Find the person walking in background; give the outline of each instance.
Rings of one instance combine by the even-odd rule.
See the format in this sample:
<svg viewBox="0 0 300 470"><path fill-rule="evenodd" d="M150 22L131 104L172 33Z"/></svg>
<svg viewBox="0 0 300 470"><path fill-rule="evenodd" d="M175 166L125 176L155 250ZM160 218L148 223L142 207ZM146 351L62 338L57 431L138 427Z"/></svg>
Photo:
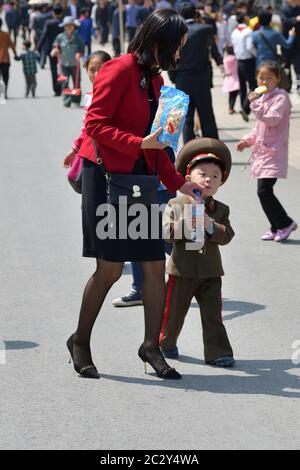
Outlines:
<svg viewBox="0 0 300 470"><path fill-rule="evenodd" d="M16 59L17 55L15 46L10 37L9 33L2 31L2 25L3 23L0 17L0 82L3 81L4 83L4 95L6 100L8 98L7 93L9 78L9 71L10 63L9 50L10 48L13 52Z"/></svg>
<svg viewBox="0 0 300 470"><path fill-rule="evenodd" d="M97 7L96 14L96 23L98 28L100 32L100 43L103 47L108 41L109 29L109 13L110 15L109 6L107 0L99 0L98 9Z"/></svg>
<svg viewBox="0 0 300 470"><path fill-rule="evenodd" d="M270 229L262 236L262 240L274 240L278 242L288 238L292 231L297 228L296 222L288 216L285 210L273 192L273 188L278 178L286 178L288 169L288 153L289 125L291 109L291 105L287 91L277 88L280 81L280 70L276 62L262 62L257 70L257 77L258 85L264 87L265 93L261 95L252 91L249 96L250 106L257 120L255 128L240 141L236 147L239 152L248 147L254 146L252 154L252 176L258 180L257 191L261 205L270 223Z"/></svg>
<svg viewBox="0 0 300 470"><path fill-rule="evenodd" d="M236 112L234 108L235 106L236 99L239 93L240 88L239 81L238 73L237 62L232 46L228 45L223 49L225 54L223 62L224 72L224 78L222 90L225 93L229 93L229 114L235 114Z"/></svg>
<svg viewBox="0 0 300 470"><path fill-rule="evenodd" d="M38 6L38 11L33 20L31 33L30 34L30 39L32 44L34 44L36 50L42 35L46 21L50 19L52 15L51 11L48 11L48 6L44 4L45 5ZM39 62L42 69L45 67L48 49L48 46L46 42L44 42L42 47L39 48L39 55L40 53Z"/></svg>
<svg viewBox="0 0 300 470"><path fill-rule="evenodd" d="M128 42L130 43L133 38L134 38L136 31L138 23L137 22L138 7L136 4L136 0L128 0L128 4L126 6L125 4L126 20L126 26L128 37Z"/></svg>
<svg viewBox="0 0 300 470"><path fill-rule="evenodd" d="M27 98L31 91L32 97L36 97L35 93L37 85L36 79L37 69L37 57L36 53L31 48L31 41L23 41L23 47L24 51L15 59L21 60L23 64L23 72L25 77L26 87L25 97Z"/></svg>
<svg viewBox="0 0 300 470"><path fill-rule="evenodd" d="M5 19L9 33L10 37L13 35L14 46L15 45L16 47L17 38L21 22L21 20L19 12L16 3L12 2L14 3L11 3L11 8L7 11L5 15Z"/></svg>
<svg viewBox="0 0 300 470"><path fill-rule="evenodd" d="M93 25L93 21L90 17L90 10L87 8L83 8L82 13L79 20L80 21L80 25L78 31L83 41L84 45L85 52L84 53L85 58L87 58L91 53L91 47L92 37L94 33Z"/></svg>
<svg viewBox="0 0 300 470"><path fill-rule="evenodd" d="M255 69L255 50L252 37L253 32L247 25L247 17L243 14L238 14L236 18L238 25L233 32L231 36L231 40L236 58L238 63L238 72L240 85L241 111L242 116L245 121L249 121L250 108L248 98L248 87L251 92L256 88Z"/></svg>
<svg viewBox="0 0 300 470"><path fill-rule="evenodd" d="M212 97L210 87L211 83L210 70L210 47L213 42L213 30L212 26L204 24L199 24L194 21L196 10L194 5L189 3L182 3L180 13L187 22L188 30L188 35L186 44L182 51L182 58L180 64L173 70L168 71L170 78L177 88L187 93L190 97L190 102L183 132L183 138L185 143L194 138L195 138L194 127L194 114L196 109L198 113L203 137L207 137L218 138L218 132L215 119L212 102Z"/></svg>
<svg viewBox="0 0 300 470"><path fill-rule="evenodd" d="M72 17L64 17L63 22L59 25L64 28L64 32L58 35L54 42L54 48L51 53L51 55L56 56L60 61L62 68L62 72L67 78L63 85L63 89L67 88L70 77L72 77L73 82L73 86L79 89L80 87L80 59L84 52L84 44L79 34L75 29L79 25L78 20L76 20ZM76 96L68 95L64 94L63 101L64 106L70 107L72 102L80 103L81 97L80 95Z"/></svg>
<svg viewBox="0 0 300 470"><path fill-rule="evenodd" d="M295 27L295 38L292 46L286 53L287 66L293 65L295 71L297 83L297 91L300 95L300 0L287 0L285 4L280 11L280 14L282 22L283 31L283 35L287 38L291 29Z"/></svg>
<svg viewBox="0 0 300 470"><path fill-rule="evenodd" d="M67 16L71 16L75 19L79 19L81 12L81 8L83 7L82 2L80 2L77 0L70 0L70 2L67 6L64 12L64 15Z"/></svg>
<svg viewBox="0 0 300 470"><path fill-rule="evenodd" d="M119 7L117 7L114 11L112 17L112 42L114 53L114 57L118 57L120 55L121 51L120 33L119 14ZM123 24L125 28L125 17L126 15L125 10L125 6L122 2L121 6L123 19Z"/></svg>
<svg viewBox="0 0 300 470"><path fill-rule="evenodd" d="M270 25L272 20L272 13L267 10L262 10L259 15L259 23L261 28L253 33L253 44L256 49L256 68L263 62L269 60L277 62L278 57L277 50L277 46L279 46L283 49L290 49L293 44L295 36L295 32L294 28L289 31L289 38L287 39L279 32L272 29Z"/></svg>
<svg viewBox="0 0 300 470"><path fill-rule="evenodd" d="M49 58L50 64L51 73L52 81L52 85L55 96L61 96L61 85L57 81L57 66L58 64L56 56L51 56L51 52L53 47L54 40L64 30L60 25L63 18L63 10L61 4L54 4L52 14L53 17L45 22L44 28L38 43L36 47L39 53L47 45L47 54Z"/></svg>
<svg viewBox="0 0 300 470"><path fill-rule="evenodd" d="M29 36L29 11L30 5L28 5L28 1L27 0L23 0L20 4L20 23L22 30L22 36L23 40L25 40L30 37Z"/></svg>
<svg viewBox="0 0 300 470"><path fill-rule="evenodd" d="M138 6L138 10L136 20L137 18L137 24L139 27L154 10L155 8L152 0L144 0L143 3L143 5Z"/></svg>

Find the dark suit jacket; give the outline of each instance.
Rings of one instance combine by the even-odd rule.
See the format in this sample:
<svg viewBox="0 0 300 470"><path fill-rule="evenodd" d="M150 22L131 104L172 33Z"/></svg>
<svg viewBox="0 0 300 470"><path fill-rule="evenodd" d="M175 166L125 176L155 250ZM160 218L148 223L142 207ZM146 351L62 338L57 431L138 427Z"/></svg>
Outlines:
<svg viewBox="0 0 300 470"><path fill-rule="evenodd" d="M45 25L40 38L37 45L37 50L38 48L39 52L46 43L48 46L47 53L51 52L54 41L57 35L63 32L63 28L58 25L63 21L61 19L57 19L53 18L46 21Z"/></svg>
<svg viewBox="0 0 300 470"><path fill-rule="evenodd" d="M213 43L213 30L212 26L193 22L188 24L188 34L187 41L183 49L180 62L176 69L169 71L169 75L172 82L176 82L176 75L181 73L190 74L194 74L208 70L210 63L209 54L210 56L210 48Z"/></svg>
<svg viewBox="0 0 300 470"><path fill-rule="evenodd" d="M84 6L82 2L78 2L77 9L76 17L77 19L79 18L81 14L81 10ZM71 7L69 6L68 5L65 11L65 16L73 16L72 13Z"/></svg>

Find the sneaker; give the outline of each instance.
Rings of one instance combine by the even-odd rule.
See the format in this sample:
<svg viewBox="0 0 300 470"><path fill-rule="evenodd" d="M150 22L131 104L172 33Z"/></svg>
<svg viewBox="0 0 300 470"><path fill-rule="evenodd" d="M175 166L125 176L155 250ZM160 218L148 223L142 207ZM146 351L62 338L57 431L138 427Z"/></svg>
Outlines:
<svg viewBox="0 0 300 470"><path fill-rule="evenodd" d="M175 348L169 349L162 349L163 355L167 358L174 359L178 358L179 354L178 348L176 346Z"/></svg>
<svg viewBox="0 0 300 470"><path fill-rule="evenodd" d="M288 238L292 231L296 230L297 229L297 225L296 222L293 221L289 226L283 229L278 229L274 238L275 241L278 242Z"/></svg>
<svg viewBox="0 0 300 470"><path fill-rule="evenodd" d="M143 302L141 292L137 292L133 290L131 290L129 294L120 298L117 298L112 301L112 305L116 307L128 307L132 306L143 305Z"/></svg>
<svg viewBox="0 0 300 470"><path fill-rule="evenodd" d="M205 360L206 364L215 366L220 367L231 367L235 365L235 361L233 357L231 356L225 356L220 358L219 358L212 361L206 361Z"/></svg>
<svg viewBox="0 0 300 470"><path fill-rule="evenodd" d="M273 240L275 239L276 233L277 232L271 232L273 231L269 230L261 237L261 239L266 241Z"/></svg>

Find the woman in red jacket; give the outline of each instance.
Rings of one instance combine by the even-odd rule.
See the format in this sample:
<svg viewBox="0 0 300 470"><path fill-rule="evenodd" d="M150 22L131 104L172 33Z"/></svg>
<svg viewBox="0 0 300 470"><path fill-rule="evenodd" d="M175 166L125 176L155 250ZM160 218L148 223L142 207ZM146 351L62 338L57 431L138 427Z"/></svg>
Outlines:
<svg viewBox="0 0 300 470"><path fill-rule="evenodd" d="M89 280L84 290L77 331L67 340L67 345L73 359L74 368L82 377L99 378L97 370L93 363L90 348L90 339L93 326L107 294L114 283L120 278L124 261L138 261L142 263L143 271L143 297L145 316L145 337L138 353L143 362L151 365L160 378L178 379L182 376L167 364L159 348L159 337L163 314L165 298L165 259L163 239L134 239L101 239L97 237L96 228L101 219L96 213L98 206L106 203L106 188L105 179L97 161L91 137L95 139L105 169L113 173L148 175L153 173L156 168L160 179L171 192L178 190L194 197L193 189L199 189L198 185L187 181L176 171L167 154L163 149L166 145L159 143L157 139L160 131L150 134L151 125L156 112L160 88L163 83L160 70L166 70L175 65L186 40L187 27L181 16L174 9L157 10L149 16L129 47L129 53L105 63L98 74L94 84L93 97L86 119L86 134L78 155L84 158L82 185L83 256L96 258L96 271Z"/></svg>

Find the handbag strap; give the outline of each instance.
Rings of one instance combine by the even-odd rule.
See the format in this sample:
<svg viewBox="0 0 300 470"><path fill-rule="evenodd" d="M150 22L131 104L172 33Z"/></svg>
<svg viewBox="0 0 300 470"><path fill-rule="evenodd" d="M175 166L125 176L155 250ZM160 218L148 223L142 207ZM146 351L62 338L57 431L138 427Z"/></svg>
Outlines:
<svg viewBox="0 0 300 470"><path fill-rule="evenodd" d="M109 173L106 169L103 164L103 161L101 157L100 156L96 142L94 138L92 138L92 141L94 149L96 156L96 161L102 172L104 176L108 181L110 177L110 175Z"/></svg>
<svg viewBox="0 0 300 470"><path fill-rule="evenodd" d="M259 31L260 35L269 48L275 55L277 60L283 64L284 60L277 52L277 51L270 43L267 39L265 35L264 35L262 31Z"/></svg>

